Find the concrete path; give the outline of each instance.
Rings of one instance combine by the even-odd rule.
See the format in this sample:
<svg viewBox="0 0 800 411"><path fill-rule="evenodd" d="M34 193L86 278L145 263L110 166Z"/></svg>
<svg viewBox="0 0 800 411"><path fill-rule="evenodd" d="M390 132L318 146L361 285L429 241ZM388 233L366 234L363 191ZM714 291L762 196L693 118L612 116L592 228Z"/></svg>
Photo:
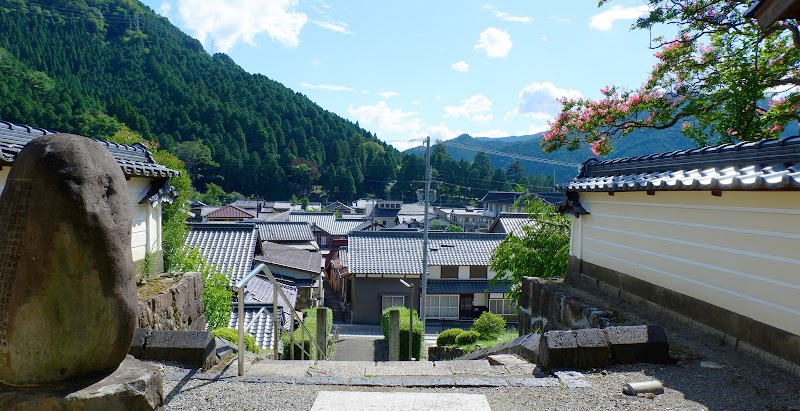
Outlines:
<svg viewBox="0 0 800 411"><path fill-rule="evenodd" d="M324 391L319 391L311 411L337 411L341 410L358 411L382 411L391 410L424 411L434 410L441 411L492 411L485 395L477 394L429 393L370 392Z"/></svg>
<svg viewBox="0 0 800 411"><path fill-rule="evenodd" d="M335 361L384 361L388 360L388 354L383 337L378 338L358 336L340 336L339 339L335 344L333 359Z"/></svg>

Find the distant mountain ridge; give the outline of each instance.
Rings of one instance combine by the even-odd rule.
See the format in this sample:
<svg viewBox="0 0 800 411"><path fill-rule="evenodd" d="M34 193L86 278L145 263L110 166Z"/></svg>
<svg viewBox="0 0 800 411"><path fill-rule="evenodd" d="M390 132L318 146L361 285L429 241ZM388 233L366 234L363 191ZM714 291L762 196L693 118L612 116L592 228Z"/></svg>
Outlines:
<svg viewBox="0 0 800 411"><path fill-rule="evenodd" d="M480 150L492 150L510 154L554 160L576 164L575 168L519 159L527 174L555 175L556 182L563 182L575 176L578 170L577 166L592 157L596 157L588 148L572 151L561 149L551 153L544 153L540 146L542 133L533 135L513 136L496 138L482 137L473 137L468 134L463 134L454 139L443 142L448 152L454 159L471 161ZM647 130L637 131L616 141L612 153L603 159L632 157L656 153L695 148L694 142L686 137L680 131L678 126L665 130ZM506 168L518 159L487 153L491 161L492 168ZM424 156L424 148L416 147L403 152ZM473 150L450 146L449 142L476 148Z"/></svg>

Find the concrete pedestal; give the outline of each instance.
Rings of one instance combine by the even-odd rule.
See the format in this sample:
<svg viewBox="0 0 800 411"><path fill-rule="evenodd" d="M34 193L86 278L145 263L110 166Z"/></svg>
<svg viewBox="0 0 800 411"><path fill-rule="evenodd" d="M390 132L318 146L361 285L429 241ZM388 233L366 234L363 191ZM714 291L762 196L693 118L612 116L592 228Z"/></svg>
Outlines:
<svg viewBox="0 0 800 411"><path fill-rule="evenodd" d="M162 373L158 366L144 363L128 355L116 370L109 375L66 382L43 387L12 387L0 385L0 409L27 411L40 410L118 410L147 411L163 409L164 401Z"/></svg>

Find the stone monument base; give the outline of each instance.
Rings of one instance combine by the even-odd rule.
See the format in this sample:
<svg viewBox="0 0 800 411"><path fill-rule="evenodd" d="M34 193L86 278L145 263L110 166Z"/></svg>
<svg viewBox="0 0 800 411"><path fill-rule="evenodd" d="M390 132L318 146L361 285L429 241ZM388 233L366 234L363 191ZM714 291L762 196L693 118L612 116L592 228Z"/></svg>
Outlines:
<svg viewBox="0 0 800 411"><path fill-rule="evenodd" d="M128 355L116 370L108 375L65 382L44 387L11 387L0 384L0 410L43 410L132 410L139 411L162 410L164 405L162 371L158 366L142 362Z"/></svg>

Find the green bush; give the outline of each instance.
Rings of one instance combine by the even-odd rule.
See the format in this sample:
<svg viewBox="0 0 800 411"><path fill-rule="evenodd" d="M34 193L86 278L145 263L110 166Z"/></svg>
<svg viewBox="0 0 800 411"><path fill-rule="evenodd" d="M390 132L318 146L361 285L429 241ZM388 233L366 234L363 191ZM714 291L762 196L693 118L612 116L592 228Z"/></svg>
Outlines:
<svg viewBox="0 0 800 411"><path fill-rule="evenodd" d="M381 322L382 329L386 340L390 339L389 332L389 311L395 309L400 311L399 333L400 345L400 359L409 359L408 347L409 325L409 309L401 306L389 307L382 311ZM413 336L412 343L413 357L419 359L421 356L424 338L424 333L422 329L422 324L419 319L417 311L415 309L411 315L413 315Z"/></svg>
<svg viewBox="0 0 800 411"><path fill-rule="evenodd" d="M283 345L283 358L286 359L317 359L316 347L311 341L316 341L317 321L317 307L303 310L303 322L308 332L305 332L300 329L295 329L294 334L294 358L291 357L291 339L289 333L284 333L282 337ZM324 307L327 312L327 334L330 335L332 328L332 309ZM303 348L306 353L311 353L311 358L307 354L303 354ZM327 349L329 356L331 351Z"/></svg>
<svg viewBox="0 0 800 411"><path fill-rule="evenodd" d="M440 346L455 345L457 336L464 332L464 330L457 328L452 328L442 331L437 338L437 345Z"/></svg>
<svg viewBox="0 0 800 411"><path fill-rule="evenodd" d="M479 338L480 338L480 334L476 331L466 331L459 334L455 339L455 343L458 345L468 345L476 343Z"/></svg>
<svg viewBox="0 0 800 411"><path fill-rule="evenodd" d="M481 315L473 324L470 329L479 333L482 339L492 339L504 331L506 324L505 319L501 316L485 310Z"/></svg>
<svg viewBox="0 0 800 411"><path fill-rule="evenodd" d="M212 335L226 340L238 346L238 330L231 328L219 328L212 331ZM262 352L260 348L256 344L255 340L251 334L245 333L244 336L245 350L258 354Z"/></svg>

